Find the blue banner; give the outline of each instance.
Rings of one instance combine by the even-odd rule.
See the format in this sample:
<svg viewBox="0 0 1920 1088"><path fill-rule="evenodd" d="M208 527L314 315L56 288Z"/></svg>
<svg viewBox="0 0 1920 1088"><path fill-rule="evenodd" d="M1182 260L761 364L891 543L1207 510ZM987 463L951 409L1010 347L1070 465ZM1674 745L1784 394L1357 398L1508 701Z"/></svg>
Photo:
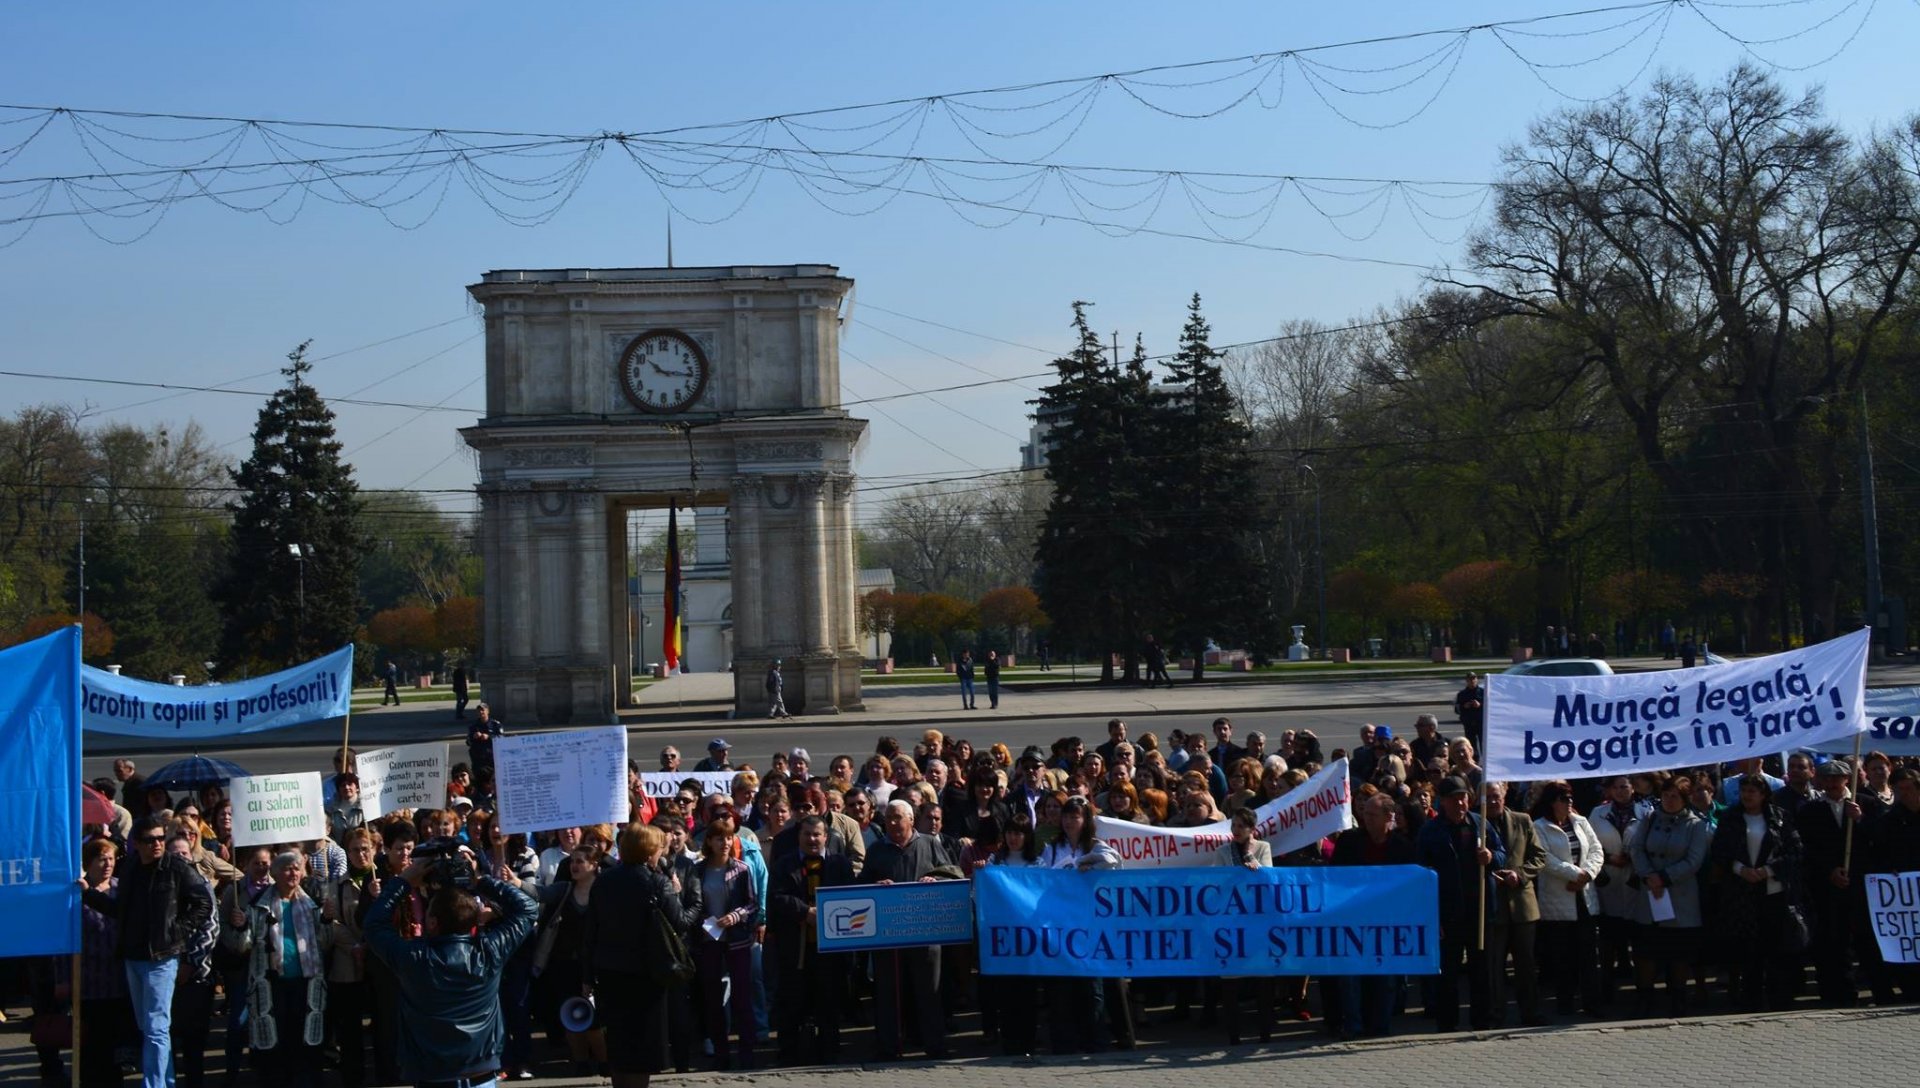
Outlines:
<svg viewBox="0 0 1920 1088"><path fill-rule="evenodd" d="M982 974L1095 977L1145 977L1434 974L1438 969L1439 933L1436 874L1420 866L1285 867L1254 870L1223 866L1082 872L991 866L975 874Z"/></svg>
<svg viewBox="0 0 1920 1088"><path fill-rule="evenodd" d="M0 786L0 920L0 958L71 953L79 950L79 898L82 770L78 698L80 631L77 625L0 652Z"/></svg>
<svg viewBox="0 0 1920 1088"><path fill-rule="evenodd" d="M971 943L974 937L971 884L963 879L886 885L859 885L817 889L815 902L818 945L821 952L831 952Z"/></svg>
<svg viewBox="0 0 1920 1088"><path fill-rule="evenodd" d="M153 738L211 738L268 731L346 716L350 711L353 647L347 646L316 660L266 676L209 685L185 687L133 679L92 667L84 667L80 685L83 727L90 732Z"/></svg>

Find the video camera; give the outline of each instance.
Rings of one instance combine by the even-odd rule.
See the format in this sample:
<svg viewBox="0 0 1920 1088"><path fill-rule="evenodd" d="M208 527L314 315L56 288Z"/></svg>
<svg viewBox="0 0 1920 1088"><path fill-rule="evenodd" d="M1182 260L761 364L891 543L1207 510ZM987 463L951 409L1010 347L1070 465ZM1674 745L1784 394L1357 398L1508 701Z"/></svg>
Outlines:
<svg viewBox="0 0 1920 1088"><path fill-rule="evenodd" d="M428 891L433 892L446 886L468 891L472 891L478 875L469 855L462 852L463 846L456 838L441 836L417 843L412 853L413 860L427 863L424 880Z"/></svg>

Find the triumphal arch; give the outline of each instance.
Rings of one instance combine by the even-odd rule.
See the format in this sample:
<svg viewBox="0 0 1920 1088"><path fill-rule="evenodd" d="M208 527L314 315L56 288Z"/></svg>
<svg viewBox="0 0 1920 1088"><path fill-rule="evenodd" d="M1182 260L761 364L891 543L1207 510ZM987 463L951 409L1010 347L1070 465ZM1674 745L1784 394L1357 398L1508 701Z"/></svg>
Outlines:
<svg viewBox="0 0 1920 1088"><path fill-rule="evenodd" d="M485 312L486 417L460 434L478 454L485 589L480 674L484 696L510 724L608 724L632 700L626 512L636 507L725 507L731 566L735 705L741 715L765 714L763 679L771 659L782 660L787 705L795 712L836 712L861 706L850 462L867 426L839 405L839 309L853 282L828 265L494 271L467 289Z"/></svg>

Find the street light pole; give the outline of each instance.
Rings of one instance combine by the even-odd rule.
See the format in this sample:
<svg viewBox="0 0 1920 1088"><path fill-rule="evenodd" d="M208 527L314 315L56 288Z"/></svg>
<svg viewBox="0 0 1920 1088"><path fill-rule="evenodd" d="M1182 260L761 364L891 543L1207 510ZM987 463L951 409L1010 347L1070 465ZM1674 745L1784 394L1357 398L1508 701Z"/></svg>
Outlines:
<svg viewBox="0 0 1920 1088"><path fill-rule="evenodd" d="M76 582L77 604L76 618L84 626L86 586L85 534L87 521L86 513L93 500L89 497L83 499L78 509L79 515L79 534L77 546L77 561Z"/></svg>
<svg viewBox="0 0 1920 1088"><path fill-rule="evenodd" d="M1315 515L1316 561L1318 588L1318 647L1324 655L1327 651L1326 606L1326 576L1324 562L1324 540L1322 528L1322 491L1320 477L1310 464L1302 463L1299 468L1313 477L1315 487Z"/></svg>
<svg viewBox="0 0 1920 1088"><path fill-rule="evenodd" d="M298 543L288 544L288 550L295 559L297 566L297 599L298 615L293 657L295 661L301 660L301 644L304 638L305 609L304 600L304 564L310 550L309 545Z"/></svg>

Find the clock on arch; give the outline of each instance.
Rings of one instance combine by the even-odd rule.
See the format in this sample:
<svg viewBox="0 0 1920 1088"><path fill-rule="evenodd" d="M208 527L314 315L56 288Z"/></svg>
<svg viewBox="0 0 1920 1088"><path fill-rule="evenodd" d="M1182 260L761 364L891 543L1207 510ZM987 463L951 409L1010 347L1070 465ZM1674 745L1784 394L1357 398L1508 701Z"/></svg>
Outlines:
<svg viewBox="0 0 1920 1088"><path fill-rule="evenodd" d="M641 411L665 414L684 410L701 396L710 375L710 365L700 346L685 333L671 329L653 329L635 336L623 350L618 363L622 390L629 401Z"/></svg>

